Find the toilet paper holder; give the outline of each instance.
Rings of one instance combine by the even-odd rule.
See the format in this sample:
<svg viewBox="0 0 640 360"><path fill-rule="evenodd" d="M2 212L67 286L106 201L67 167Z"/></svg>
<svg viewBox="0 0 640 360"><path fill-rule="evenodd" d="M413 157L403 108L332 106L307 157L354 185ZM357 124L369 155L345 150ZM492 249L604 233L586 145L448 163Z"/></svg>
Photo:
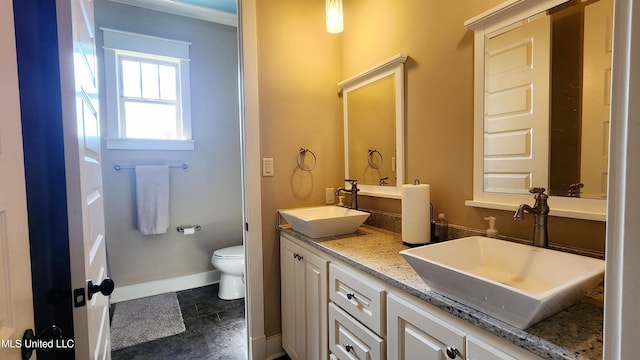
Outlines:
<svg viewBox="0 0 640 360"><path fill-rule="evenodd" d="M176 229L178 232L183 233L185 232L185 229L189 229L192 228L196 231L198 231L202 229L201 225L180 225L182 226L178 226Z"/></svg>

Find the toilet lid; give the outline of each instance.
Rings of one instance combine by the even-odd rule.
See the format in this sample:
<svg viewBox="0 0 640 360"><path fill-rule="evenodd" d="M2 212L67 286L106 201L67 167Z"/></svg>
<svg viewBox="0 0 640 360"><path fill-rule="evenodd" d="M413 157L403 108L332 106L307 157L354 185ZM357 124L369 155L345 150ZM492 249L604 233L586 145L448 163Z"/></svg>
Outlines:
<svg viewBox="0 0 640 360"><path fill-rule="evenodd" d="M214 252L214 257L221 258L240 258L244 257L244 246L242 245L237 245L239 246L235 246L219 249L215 251Z"/></svg>

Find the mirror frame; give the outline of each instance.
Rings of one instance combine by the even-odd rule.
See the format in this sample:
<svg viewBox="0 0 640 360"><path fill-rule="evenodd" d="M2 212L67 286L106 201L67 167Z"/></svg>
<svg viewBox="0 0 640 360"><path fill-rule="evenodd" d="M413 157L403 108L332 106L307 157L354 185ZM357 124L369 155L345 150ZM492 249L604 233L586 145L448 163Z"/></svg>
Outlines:
<svg viewBox="0 0 640 360"><path fill-rule="evenodd" d="M464 26L474 31L474 159L473 182L473 200L464 201L466 206L515 211L520 204L524 203L528 204L533 202L533 196L528 194L516 194L489 192L484 192L484 96L485 88L484 84L485 64L485 35L509 26L568 1L569 0L510 0L464 22ZM555 196L549 196L548 201L550 209L550 215L564 217L600 221L606 221L606 199L592 199Z"/></svg>
<svg viewBox="0 0 640 360"><path fill-rule="evenodd" d="M396 160L395 166L396 180L396 186L385 186L358 184L360 195L369 196L401 199L401 187L404 182L404 110L405 106L404 99L404 64L409 56L402 54L398 54L383 63L339 83L338 86L342 89L343 103L344 145L345 179L349 178L348 117L348 99L349 93L375 82L386 77L395 76L394 86L395 92L395 144L396 152L395 156ZM351 186L345 182L345 183L345 187Z"/></svg>

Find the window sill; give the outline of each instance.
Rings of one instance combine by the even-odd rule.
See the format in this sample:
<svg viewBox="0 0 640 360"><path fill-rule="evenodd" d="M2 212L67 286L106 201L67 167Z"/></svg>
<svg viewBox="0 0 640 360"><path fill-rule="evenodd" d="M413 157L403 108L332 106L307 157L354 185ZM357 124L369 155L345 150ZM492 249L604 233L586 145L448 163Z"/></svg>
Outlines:
<svg viewBox="0 0 640 360"><path fill-rule="evenodd" d="M144 139L133 139L111 138L106 140L106 149L113 150L167 150L190 151L194 150L195 140L166 140Z"/></svg>

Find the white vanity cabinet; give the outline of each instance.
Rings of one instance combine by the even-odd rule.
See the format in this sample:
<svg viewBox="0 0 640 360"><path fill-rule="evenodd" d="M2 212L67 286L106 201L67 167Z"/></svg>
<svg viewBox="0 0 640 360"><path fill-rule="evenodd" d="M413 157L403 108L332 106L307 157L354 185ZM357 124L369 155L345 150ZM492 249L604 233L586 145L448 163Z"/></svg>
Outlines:
<svg viewBox="0 0 640 360"><path fill-rule="evenodd" d="M400 360L424 359L429 360L541 360L536 355L400 290L365 272L322 252L283 232L280 238L281 267L282 347L293 360L339 359Z"/></svg>
<svg viewBox="0 0 640 360"><path fill-rule="evenodd" d="M328 260L304 248L285 235L281 235L280 239L281 261L281 301L282 323L282 347L293 360L324 360L328 358L327 328L327 274Z"/></svg>
<svg viewBox="0 0 640 360"><path fill-rule="evenodd" d="M360 359L380 360L385 359L386 310L385 312L386 292L383 286L377 282L362 275L358 275L358 271L352 268L333 263L329 264L329 297L331 302L329 306L329 349L339 360Z"/></svg>

